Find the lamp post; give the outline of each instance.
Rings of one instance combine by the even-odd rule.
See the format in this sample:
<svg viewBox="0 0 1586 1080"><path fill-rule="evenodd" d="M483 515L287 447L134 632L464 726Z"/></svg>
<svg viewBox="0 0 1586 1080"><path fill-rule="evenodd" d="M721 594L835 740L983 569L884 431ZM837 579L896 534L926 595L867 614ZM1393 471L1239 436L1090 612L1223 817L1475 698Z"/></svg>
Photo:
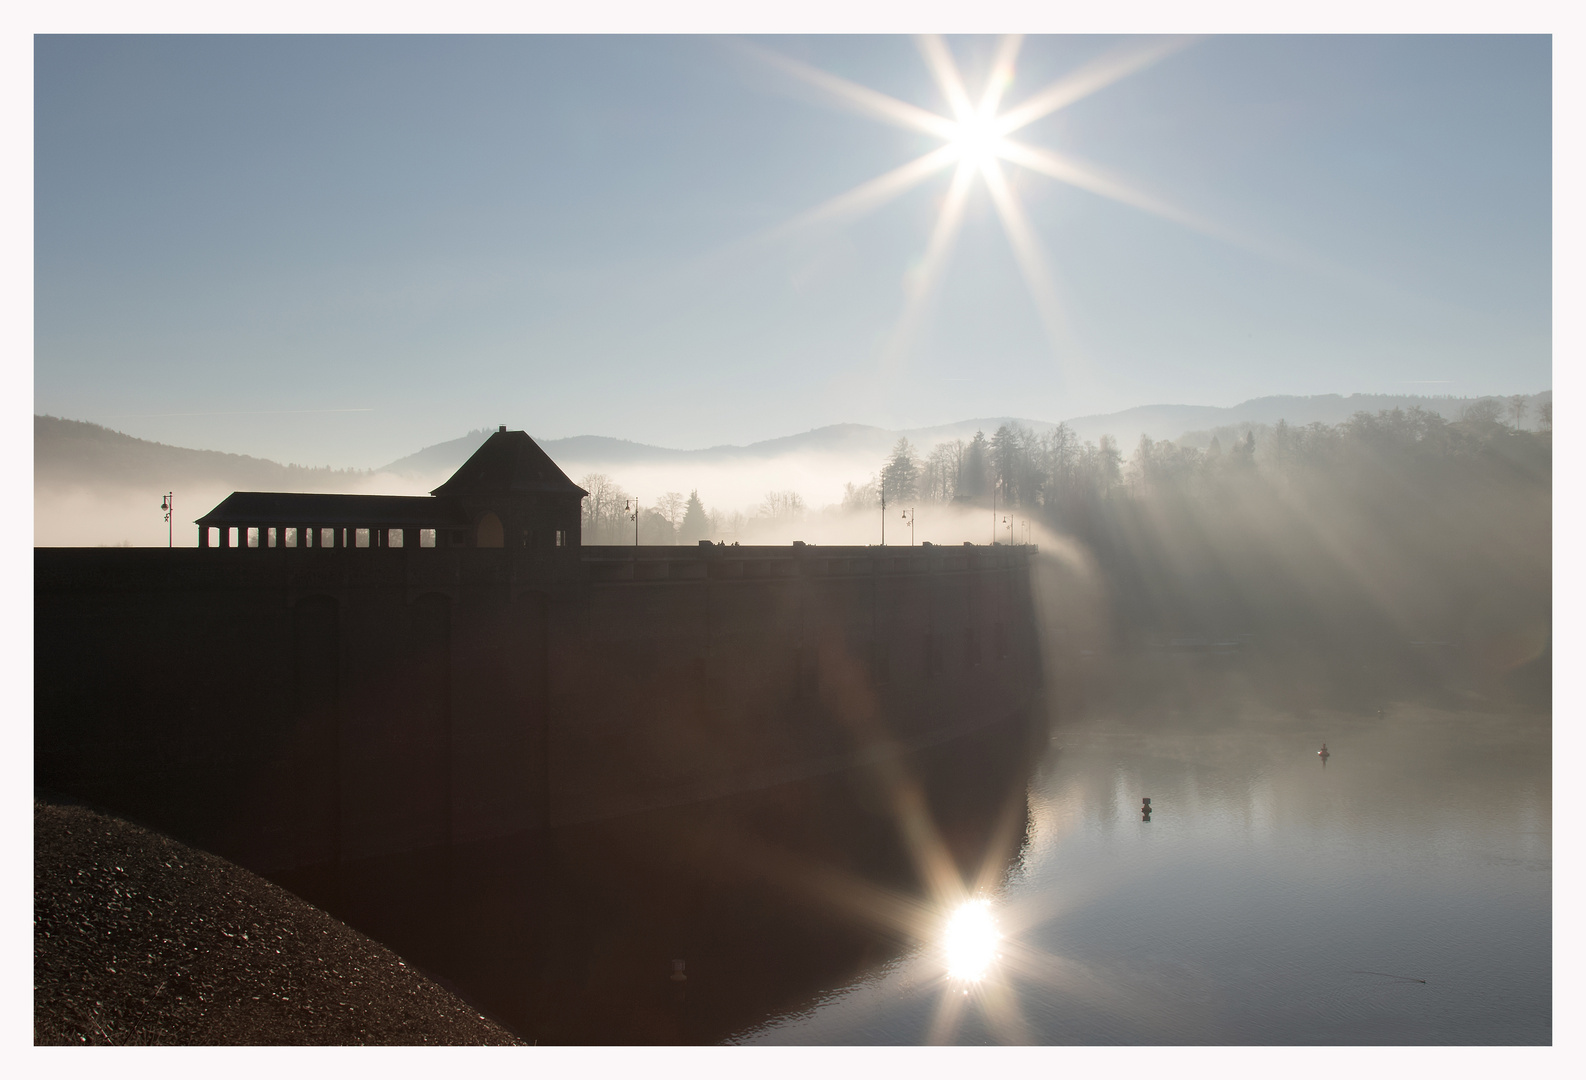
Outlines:
<svg viewBox="0 0 1586 1080"><path fill-rule="evenodd" d="M997 491L1000 484L1000 480L994 478L993 489L993 524L992 543L994 546L996 542L995 538L997 529L997 516L996 505Z"/></svg>
<svg viewBox="0 0 1586 1080"><path fill-rule="evenodd" d="M162 511L164 511L164 519L168 526L168 548L173 547L172 534L172 520L174 512L174 504L173 493L167 493L162 499Z"/></svg>
<svg viewBox="0 0 1586 1080"><path fill-rule="evenodd" d="M886 510L885 487L885 477L883 471L880 482L880 496L882 525L881 532L881 546L885 546L885 530Z"/></svg>
<svg viewBox="0 0 1586 1080"><path fill-rule="evenodd" d="M639 504L636 498L625 502L625 513L633 519L635 526L635 548L639 547Z"/></svg>
<svg viewBox="0 0 1586 1080"><path fill-rule="evenodd" d="M899 515L908 525L910 529L911 543L911 547L915 546L914 527L915 510L912 506Z"/></svg>

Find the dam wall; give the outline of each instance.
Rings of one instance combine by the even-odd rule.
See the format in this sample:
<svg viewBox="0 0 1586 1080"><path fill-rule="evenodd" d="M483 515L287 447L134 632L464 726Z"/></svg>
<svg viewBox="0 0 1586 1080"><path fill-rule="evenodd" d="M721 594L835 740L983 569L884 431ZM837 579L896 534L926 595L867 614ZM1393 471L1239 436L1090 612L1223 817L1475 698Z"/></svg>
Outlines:
<svg viewBox="0 0 1586 1080"><path fill-rule="evenodd" d="M1032 548L1020 547L684 547L35 549L35 774L38 785L99 803L261 871L298 868L497 838L768 787L951 739L1025 710L1042 679L1030 585Z"/></svg>

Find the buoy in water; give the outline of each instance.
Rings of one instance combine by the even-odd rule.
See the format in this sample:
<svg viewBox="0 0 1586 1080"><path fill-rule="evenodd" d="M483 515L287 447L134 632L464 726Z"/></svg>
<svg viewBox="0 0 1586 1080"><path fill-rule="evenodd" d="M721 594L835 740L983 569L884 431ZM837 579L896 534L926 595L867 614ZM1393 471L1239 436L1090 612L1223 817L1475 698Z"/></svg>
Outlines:
<svg viewBox="0 0 1586 1080"><path fill-rule="evenodd" d="M1318 752L1318 756L1325 758L1330 756L1330 753L1327 748L1325 743L1323 743L1321 748Z"/></svg>

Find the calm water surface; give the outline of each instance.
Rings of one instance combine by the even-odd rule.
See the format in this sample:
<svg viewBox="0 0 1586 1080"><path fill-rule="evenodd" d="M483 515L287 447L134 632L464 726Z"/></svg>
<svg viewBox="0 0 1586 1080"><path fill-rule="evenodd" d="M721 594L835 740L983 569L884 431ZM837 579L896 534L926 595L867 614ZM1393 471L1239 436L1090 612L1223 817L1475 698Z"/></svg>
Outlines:
<svg viewBox="0 0 1586 1080"><path fill-rule="evenodd" d="M1382 717L1316 711L1302 717L1245 705L1189 716L1165 710L1065 717L1029 787L1028 833L1014 869L990 898L999 954L979 981L948 978L940 943L924 944L813 1005L742 1033L735 1041L771 1043L910 1044L922 1042L1080 1044L1545 1044L1552 1041L1550 731L1547 717L1486 715L1389 704ZM1153 801L1150 821L1139 814L1144 796ZM1332 755L1325 763L1315 753L1325 740Z"/></svg>

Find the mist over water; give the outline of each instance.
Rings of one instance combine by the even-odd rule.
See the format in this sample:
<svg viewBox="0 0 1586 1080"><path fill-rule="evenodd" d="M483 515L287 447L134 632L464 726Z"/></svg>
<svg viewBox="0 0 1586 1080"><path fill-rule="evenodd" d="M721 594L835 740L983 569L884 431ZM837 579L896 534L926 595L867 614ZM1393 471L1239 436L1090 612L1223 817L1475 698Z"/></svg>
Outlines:
<svg viewBox="0 0 1586 1080"><path fill-rule="evenodd" d="M743 1041L774 1043L1317 1044L1545 1044L1552 1041L1550 724L1536 715L1450 712L1411 702L1385 702L1383 717L1327 709L1298 714L1237 693L1188 712L1164 703L1136 709L1097 703L1058 719L1029 792L1030 829L1012 871L989 905L1003 933L996 959L978 984L953 983L930 943L803 1009L742 1034ZM1332 752L1324 767L1315 750L1324 740Z"/></svg>

